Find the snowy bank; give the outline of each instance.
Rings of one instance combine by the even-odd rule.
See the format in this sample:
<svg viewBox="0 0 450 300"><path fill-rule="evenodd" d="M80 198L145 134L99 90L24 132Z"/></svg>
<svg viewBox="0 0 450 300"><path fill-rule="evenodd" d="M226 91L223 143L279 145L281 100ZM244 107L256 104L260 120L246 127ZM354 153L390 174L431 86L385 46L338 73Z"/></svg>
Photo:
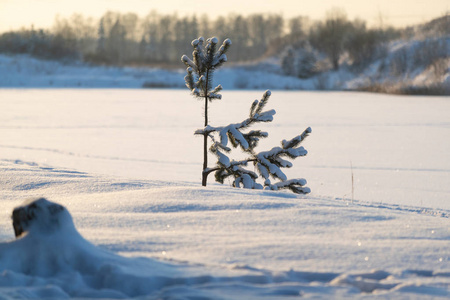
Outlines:
<svg viewBox="0 0 450 300"><path fill-rule="evenodd" d="M25 55L18 55L12 56L0 55L0 87L25 88L140 88L146 84L151 84L155 87L183 87L183 73L180 71L169 71L158 69L144 68L92 66L80 62L64 63L55 61L41 60Z"/></svg>
<svg viewBox="0 0 450 300"><path fill-rule="evenodd" d="M225 90L239 89L278 90L362 90L383 92L412 94L416 91L424 94L437 92L445 95L450 93L450 37L445 37L392 42L386 46L386 54L357 69L353 68L350 61L343 59L339 71L330 70L306 79L283 75L280 59L273 57L261 62L229 65L215 73L214 82L223 86ZM79 62L65 63L35 59L25 55L0 55L0 87L19 88L185 88L184 79L184 70L180 64L180 70L168 70L144 67L115 67L93 66Z"/></svg>
<svg viewBox="0 0 450 300"><path fill-rule="evenodd" d="M38 59L25 55L0 55L0 88L133 88L185 88L184 78L185 70L181 68L177 70L167 70L155 68L141 67L142 68L94 66L79 62L65 63ZM264 68L239 66L224 68L215 73L214 82L219 83L227 90L236 89L253 89L310 90L315 89L314 79L306 80L301 80L297 78L282 75L279 67L275 67L268 72Z"/></svg>
<svg viewBox="0 0 450 300"><path fill-rule="evenodd" d="M433 38L413 39L406 41L395 41L390 43L387 47L387 54L376 60L369 65L361 72L360 76L356 76L345 83L345 87L349 89L357 89L373 91L408 94L435 94L450 95L450 36L445 36L438 38Z"/></svg>

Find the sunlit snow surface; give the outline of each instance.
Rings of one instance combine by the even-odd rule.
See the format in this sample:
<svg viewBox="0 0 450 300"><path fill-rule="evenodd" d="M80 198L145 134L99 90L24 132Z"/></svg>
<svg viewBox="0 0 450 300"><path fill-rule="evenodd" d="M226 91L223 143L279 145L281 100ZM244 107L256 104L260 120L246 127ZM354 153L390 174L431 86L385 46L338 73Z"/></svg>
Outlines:
<svg viewBox="0 0 450 300"><path fill-rule="evenodd" d="M320 93L274 92L267 107L277 110L273 123L267 125L269 140L260 145L261 150L277 145L283 139L291 138L311 125L313 131L303 144L309 152L308 156L296 160L288 178L305 177L313 193L306 196L264 191L239 190L213 184L206 188L200 188L201 139L193 136L193 131L202 127L201 104L182 91L101 90L0 90L0 180L1 188L0 239L0 296L5 298L82 297L110 298L141 297L152 299L277 299L290 296L329 298L364 297L408 298L450 297L449 201L450 197L450 125L449 120L450 104L446 98L402 97L353 93ZM40 244L27 245L21 240L15 241L10 216L12 210L27 198L41 196L65 206L72 215L76 227L85 239L67 234L53 240L40 239ZM224 92L223 100L214 102L211 109L211 125L219 126L245 119L252 100L261 97L261 92ZM53 263L57 252L65 259L60 269ZM351 173L354 177L354 200L352 196ZM38 258L28 264L23 262L30 257Z"/></svg>

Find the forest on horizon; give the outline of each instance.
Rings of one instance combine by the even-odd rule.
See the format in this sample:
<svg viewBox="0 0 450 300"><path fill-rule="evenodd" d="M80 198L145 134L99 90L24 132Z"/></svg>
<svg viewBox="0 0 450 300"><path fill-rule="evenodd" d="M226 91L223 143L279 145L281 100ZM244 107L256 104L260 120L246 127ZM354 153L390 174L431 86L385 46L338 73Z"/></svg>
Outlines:
<svg viewBox="0 0 450 300"><path fill-rule="evenodd" d="M328 12L325 19L316 21L303 16L286 19L278 14L254 14L246 16L233 14L212 19L205 15L184 16L161 14L155 11L142 18L133 13L106 12L98 21L76 13L69 18L56 17L52 29L25 28L0 34L0 53L11 54L28 54L34 57L55 60L81 60L89 63L105 65L122 65L157 66L166 68L179 67L181 54L192 52L191 41L200 36L208 37L215 36L222 40L229 37L234 44L227 55L233 63L259 60L283 53L288 56L290 51L299 49L305 52L328 57L329 67L338 70L340 57L346 53L354 66L366 65L373 59L382 55L388 42L401 38L405 39L417 37L418 33L424 35L441 36L450 34L449 14L419 26L399 29L383 25L381 18L378 28L369 28L363 19L349 20L342 9L334 9Z"/></svg>

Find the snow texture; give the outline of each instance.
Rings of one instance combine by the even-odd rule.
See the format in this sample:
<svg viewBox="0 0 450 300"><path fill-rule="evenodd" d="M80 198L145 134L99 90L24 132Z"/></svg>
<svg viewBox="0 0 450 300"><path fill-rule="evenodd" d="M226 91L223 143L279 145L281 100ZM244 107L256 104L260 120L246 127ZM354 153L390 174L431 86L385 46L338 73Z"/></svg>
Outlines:
<svg viewBox="0 0 450 300"><path fill-rule="evenodd" d="M157 294L164 288L179 284L192 284L209 280L207 276L195 278L195 269L186 279L187 266L160 262L150 259L127 259L95 246L84 239L75 228L70 213L63 207L54 213L50 208L60 206L45 199L41 198L36 200L28 201L20 208L26 209L29 216L28 221L29 225L18 239L10 242L0 244L0 268L2 269L0 295L4 297L36 298L66 298L70 297L91 298L125 298ZM14 288L4 288L9 286Z"/></svg>
<svg viewBox="0 0 450 300"><path fill-rule="evenodd" d="M352 203L328 198L303 197L277 192L232 189L221 186L203 188L193 184L142 180L138 181L90 174L71 170L46 167L22 161L0 160L0 174L3 184L2 210L0 216L0 234L6 242L0 243L0 295L3 299L30 298L95 298L118 299L123 298L168 299L290 299L294 296L306 298L350 298L354 299L401 298L415 299L432 298L449 298L450 284L448 238L448 210L423 210L408 206L372 205L356 201ZM32 209L33 202L27 201L24 206L34 215L23 235L14 240L8 213L20 203L20 198L33 197L44 193L50 195L65 207L53 213L53 221L49 223L42 217L54 203L40 199Z"/></svg>

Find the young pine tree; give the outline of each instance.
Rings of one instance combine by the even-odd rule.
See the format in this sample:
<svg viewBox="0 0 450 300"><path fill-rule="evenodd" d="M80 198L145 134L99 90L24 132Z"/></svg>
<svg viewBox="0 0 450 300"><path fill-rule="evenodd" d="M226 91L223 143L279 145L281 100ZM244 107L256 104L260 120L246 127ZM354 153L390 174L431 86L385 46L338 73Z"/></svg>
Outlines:
<svg viewBox="0 0 450 300"><path fill-rule="evenodd" d="M195 97L200 98L204 100L204 127L208 126L208 103L216 99L221 99L221 95L219 93L222 89L221 84L213 88L212 80L214 71L227 61L226 52L231 44L230 40L226 39L221 46L217 50L218 39L214 37L207 40L204 46L204 39L201 37L191 42L194 49L193 54L193 60L189 59L186 55L182 55L182 60L187 67L187 74L185 77L186 85ZM206 187L208 172L207 174L208 162L208 134L204 135L203 153L204 159L203 164L202 185Z"/></svg>
<svg viewBox="0 0 450 300"><path fill-rule="evenodd" d="M255 149L260 139L267 137L269 133L258 130L248 130L252 125L262 122L271 122L276 112L272 110L264 110L271 94L270 90L264 93L261 100L255 100L251 105L249 117L241 122L219 127L210 126L208 122L208 104L213 100L222 98L219 93L222 89L221 84L213 88L212 80L214 71L227 61L226 52L232 44L228 38L218 48L218 39L214 37L206 40L200 38L193 41L193 60L183 55L182 60L187 67L187 73L185 77L186 85L194 96L203 100L205 105L204 118L204 128L197 130L195 134L203 136L203 152L204 158L202 176L202 185L206 187L208 175L214 171L216 181L222 183L230 176L233 180L233 186L256 189L289 189L296 193L309 193L310 189L306 185L306 179L294 179L288 180L286 175L282 172L281 168L290 168L293 164L285 158L294 159L301 156L305 156L307 152L300 144L311 132L311 128L307 128L302 134L288 141L283 140L280 147L275 147L268 151L256 152ZM228 155L231 151L229 144L234 148L238 147L248 155L246 159L238 161L230 160ZM217 164L212 168L208 168L208 140L212 140L209 150L217 157ZM253 165L257 172L246 169L249 163ZM260 177L264 180L263 185L255 181ZM271 178L280 181L275 183L271 183Z"/></svg>

